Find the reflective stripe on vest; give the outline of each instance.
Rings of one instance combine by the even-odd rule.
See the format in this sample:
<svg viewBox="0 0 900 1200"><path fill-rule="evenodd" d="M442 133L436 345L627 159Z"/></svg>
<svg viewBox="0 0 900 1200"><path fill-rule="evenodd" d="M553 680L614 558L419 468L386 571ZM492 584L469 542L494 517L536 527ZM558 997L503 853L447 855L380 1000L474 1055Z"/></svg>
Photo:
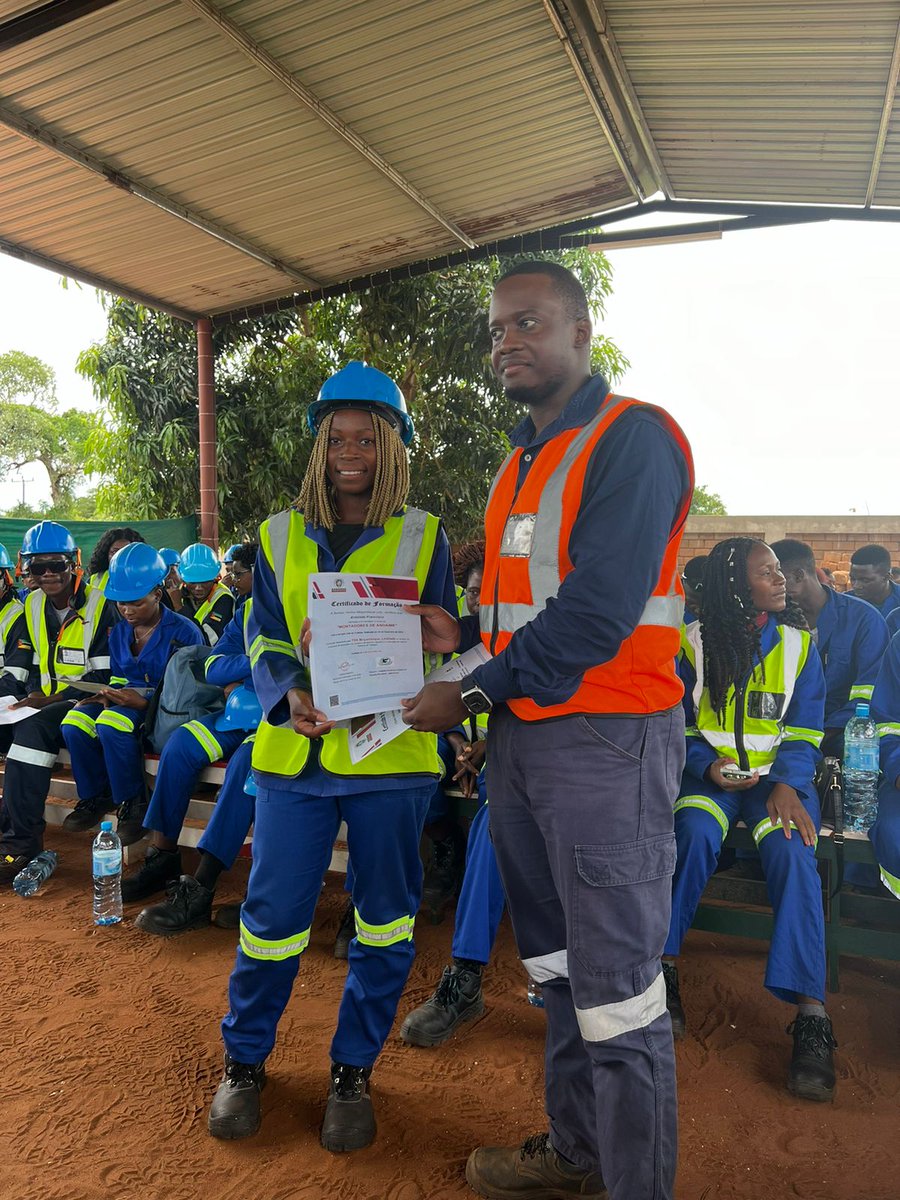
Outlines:
<svg viewBox="0 0 900 1200"><path fill-rule="evenodd" d="M47 635L45 607L48 600L42 591L36 590L29 595L25 607L26 621L34 652L33 661L40 672L40 686L45 695L50 695L63 689L69 680L78 680L91 671L109 668L109 658L90 659L90 650L105 604L103 593L98 588L88 588L84 605L69 616L61 629L54 650L53 671L51 675L49 656L50 642ZM80 661L69 663L61 661L62 651L71 651Z"/></svg>
<svg viewBox="0 0 900 1200"><path fill-rule="evenodd" d="M757 664L745 686L743 696L743 727L739 736L736 730L735 706L736 694L734 686L729 689L726 701L726 725L722 726L710 702L709 691L704 685L702 637L699 622L694 622L682 631L682 648L694 668L697 681L693 690L697 733L709 743L720 757L728 757L763 775L770 771L781 743L786 740L806 740L817 746L822 740L822 731L794 729L784 723L800 672L807 661L810 641L809 633L784 625L777 626L778 637L774 646L764 655L762 665ZM768 716L755 715L767 709L773 713ZM779 711L774 715L776 704Z"/></svg>
<svg viewBox="0 0 900 1200"><path fill-rule="evenodd" d="M24 606L12 592L10 598L0 612L0 670L4 668L5 658L5 644L9 630L24 610Z"/></svg>
<svg viewBox="0 0 900 1200"><path fill-rule="evenodd" d="M302 663L299 647L302 625L307 615L309 574L318 570L318 544L306 535L304 516L295 510L287 510L265 521L260 529L260 552L266 556L272 568L291 644L256 638L253 649L253 662L269 649L293 652ZM438 518L415 508L407 508L402 516L388 518L382 536L354 550L341 565L345 573L393 575L417 578L420 596L425 588L440 529ZM319 740L321 767L337 776L394 776L429 774L440 777L443 768L437 753L436 736L409 730L356 765L351 762L347 729L336 728ZM277 726L262 720L254 743L252 765L257 771L291 777L300 774L309 759L310 740L294 732L289 721Z"/></svg>
<svg viewBox="0 0 900 1200"><path fill-rule="evenodd" d="M194 614L192 618L198 625L202 626L205 619L221 597L227 596L233 599L232 594L226 586L218 581L215 586L207 598Z"/></svg>
<svg viewBox="0 0 900 1200"><path fill-rule="evenodd" d="M609 393L592 421L579 429L564 431L543 446L517 492L521 448L511 453L492 484L485 520L486 550L479 616L483 644L494 653L502 652L514 633L543 612L573 568L569 555L569 540L580 510L587 475L598 443L617 419L634 406L651 409L685 456L689 484L669 537L657 581L633 631L612 660L587 670L571 698L562 704L541 706L531 699L510 699L509 706L521 719L534 720L577 713L650 713L675 707L683 692L674 668L684 604L677 559L694 481L690 448L679 426L663 411Z"/></svg>

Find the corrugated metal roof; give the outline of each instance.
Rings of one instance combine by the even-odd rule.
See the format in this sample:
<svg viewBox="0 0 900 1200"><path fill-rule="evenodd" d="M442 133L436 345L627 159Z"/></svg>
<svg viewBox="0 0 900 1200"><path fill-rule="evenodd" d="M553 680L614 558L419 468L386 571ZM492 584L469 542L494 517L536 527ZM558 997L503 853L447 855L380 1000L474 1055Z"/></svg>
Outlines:
<svg viewBox="0 0 900 1200"><path fill-rule="evenodd" d="M0 0L0 245L193 315L247 307L316 284L325 285L608 210L659 184L677 197L857 204L865 201L900 17L900 0L787 3L753 0L356 0L220 0L204 15L204 0L121 0L32 39L3 46L3 22L36 7L17 0ZM890 120L874 193L876 204L900 205L900 112Z"/></svg>

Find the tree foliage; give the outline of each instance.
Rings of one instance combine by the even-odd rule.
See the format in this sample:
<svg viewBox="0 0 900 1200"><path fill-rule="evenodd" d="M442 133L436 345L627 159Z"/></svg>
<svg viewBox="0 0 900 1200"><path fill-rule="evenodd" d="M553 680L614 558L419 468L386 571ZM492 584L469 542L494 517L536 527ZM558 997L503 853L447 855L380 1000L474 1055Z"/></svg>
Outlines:
<svg viewBox="0 0 900 1200"><path fill-rule="evenodd" d="M690 514L727 515L727 510L720 496L701 484L697 484L694 489L690 510Z"/></svg>
<svg viewBox="0 0 900 1200"><path fill-rule="evenodd" d="M57 411L54 371L38 359L17 350L0 355L0 480L32 463L41 463L47 472L51 494L50 510L61 512L73 503L77 483L83 479L88 442L98 422L94 415L74 408Z"/></svg>
<svg viewBox="0 0 900 1200"><path fill-rule="evenodd" d="M490 371L486 313L493 278L516 260L494 259L307 306L299 311L215 328L219 501L224 540L252 532L265 515L287 505L295 496L312 446L306 430L306 409L326 377L352 358L363 358L399 382L415 421L417 434L411 458L412 500L443 515L452 541L478 536L490 480L508 450L507 431L522 417L497 386ZM101 503L137 518L178 515L196 508L198 495L196 347L192 328L123 300L110 300L106 338L81 354L78 370L91 381L107 415L92 437L92 466L109 480L101 489ZM546 256L564 262L581 276L597 318L611 289L611 273L605 258L581 250ZM620 376L627 363L615 345L600 335L593 344L594 365L612 380Z"/></svg>

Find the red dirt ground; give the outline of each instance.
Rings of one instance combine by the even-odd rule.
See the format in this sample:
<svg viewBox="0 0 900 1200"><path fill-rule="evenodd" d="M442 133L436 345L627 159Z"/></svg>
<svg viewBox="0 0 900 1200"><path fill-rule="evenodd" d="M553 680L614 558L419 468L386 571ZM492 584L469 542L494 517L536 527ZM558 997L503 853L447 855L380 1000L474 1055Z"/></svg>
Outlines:
<svg viewBox="0 0 900 1200"><path fill-rule="evenodd" d="M90 916L89 839L49 831L47 841L62 855L57 873L32 900L4 891L0 900L0 1064L0 1200L100 1200L448 1200L470 1196L463 1173L466 1156L475 1145L516 1143L543 1127L541 1094L543 1014L525 1004L525 979L505 920L486 982L487 1014L439 1050L406 1048L393 1034L372 1079L380 1135L372 1149L347 1156L331 1156L317 1144L327 1082L328 1050L344 969L329 953L343 901L340 879L330 876L301 972L272 1057L261 1134L242 1143L217 1143L206 1133L205 1112L222 1070L218 1028L234 953L235 935L213 928L166 941L140 934L131 924L97 930ZM764 945L698 933L689 935L681 972L690 1033L678 1049L682 1138L677 1200L895 1200L900 1194L900 964L844 959L841 994L828 999L838 1041L839 1085L834 1105L811 1105L790 1098L783 1085L790 1043L783 1031L792 1013L761 989ZM398 1019L428 995L449 952L450 922L434 927L419 918L417 959ZM247 870L243 863L222 883L221 899L237 899Z"/></svg>

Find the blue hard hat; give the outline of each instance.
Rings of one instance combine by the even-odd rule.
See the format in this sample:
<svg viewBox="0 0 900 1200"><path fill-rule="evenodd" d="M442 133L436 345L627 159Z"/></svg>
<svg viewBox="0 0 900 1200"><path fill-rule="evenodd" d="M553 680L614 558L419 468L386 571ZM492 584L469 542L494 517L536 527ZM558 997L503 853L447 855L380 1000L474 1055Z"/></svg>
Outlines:
<svg viewBox="0 0 900 1200"><path fill-rule="evenodd" d="M245 685L241 685L233 690L228 697L224 711L217 716L215 728L220 732L229 729L256 730L263 716L262 708L254 691Z"/></svg>
<svg viewBox="0 0 900 1200"><path fill-rule="evenodd" d="M159 554L168 568L179 565L181 558L180 554L175 549L164 547L159 549Z"/></svg>
<svg viewBox="0 0 900 1200"><path fill-rule="evenodd" d="M58 553L74 556L78 551L70 531L60 524L52 521L41 521L28 529L24 535L21 554L24 559L35 555Z"/></svg>
<svg viewBox="0 0 900 1200"><path fill-rule="evenodd" d="M226 564L233 562L235 552L241 549L241 543L231 545L226 551L222 562Z"/></svg>
<svg viewBox="0 0 900 1200"><path fill-rule="evenodd" d="M185 548L182 552L180 557L179 572L183 580L188 583L209 581L217 578L220 572L221 565L214 551L208 546L202 543L194 543Z"/></svg>
<svg viewBox="0 0 900 1200"><path fill-rule="evenodd" d="M335 409L369 408L382 416L396 429L405 445L410 445L414 435L414 425L401 390L388 375L362 361L351 361L348 365L330 377L322 386L315 401L308 406L307 423L313 434L317 434L321 417Z"/></svg>
<svg viewBox="0 0 900 1200"><path fill-rule="evenodd" d="M0 569L14 569L14 564L11 560L6 547L0 542Z"/></svg>
<svg viewBox="0 0 900 1200"><path fill-rule="evenodd" d="M255 797L258 793L258 789L252 769L248 774L244 786L244 792L249 795Z"/></svg>
<svg viewBox="0 0 900 1200"><path fill-rule="evenodd" d="M114 554L110 561L108 580L104 590L106 598L115 602L133 602L143 599L156 587L162 585L168 572L168 568L158 551L146 543L129 543Z"/></svg>

